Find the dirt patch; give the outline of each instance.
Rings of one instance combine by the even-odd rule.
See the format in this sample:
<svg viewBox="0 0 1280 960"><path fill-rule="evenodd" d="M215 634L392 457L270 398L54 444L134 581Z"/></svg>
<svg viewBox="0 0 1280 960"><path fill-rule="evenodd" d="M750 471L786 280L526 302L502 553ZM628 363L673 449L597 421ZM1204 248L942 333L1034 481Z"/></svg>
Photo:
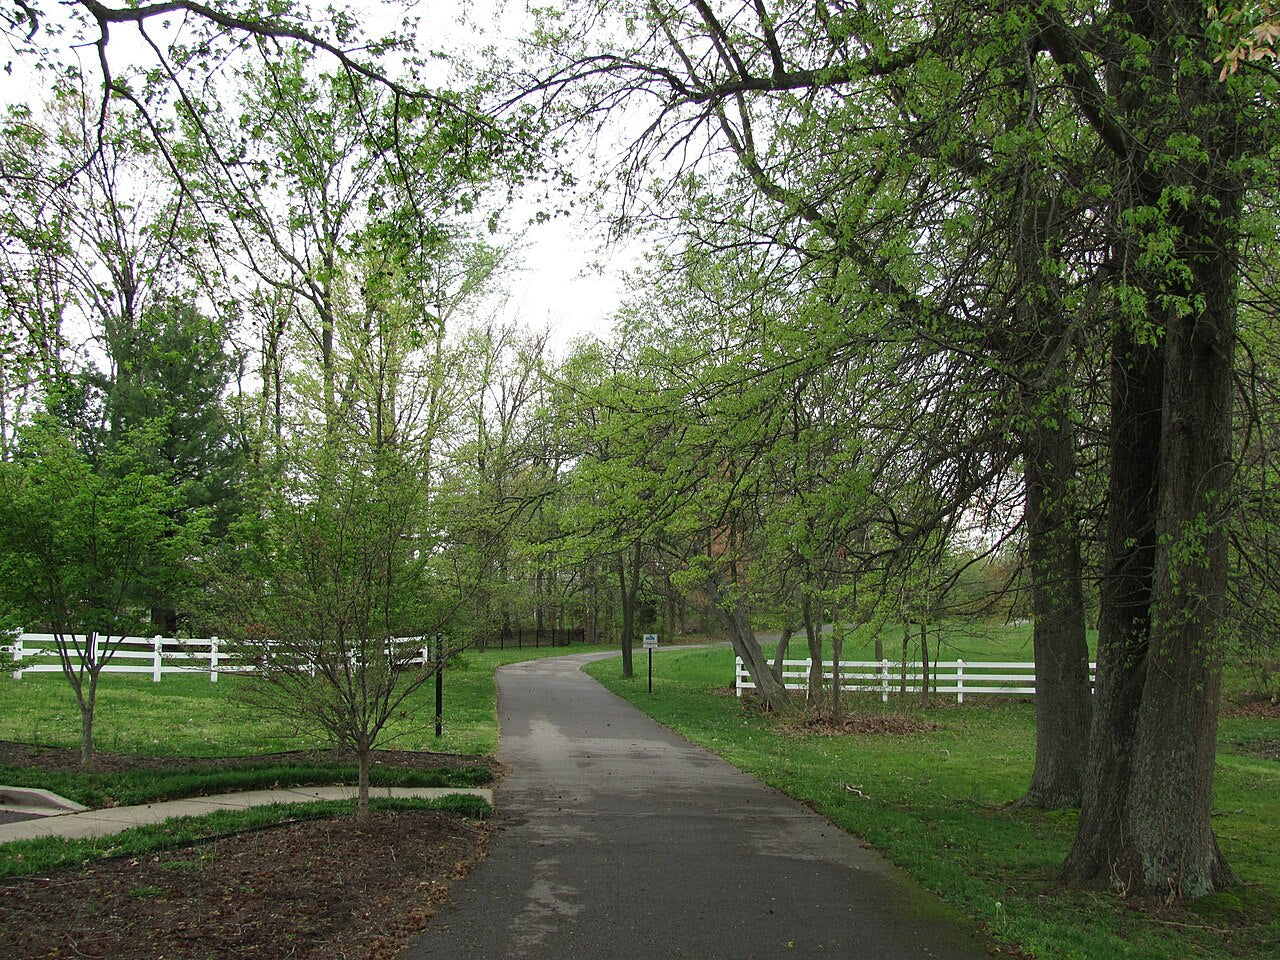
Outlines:
<svg viewBox="0 0 1280 960"><path fill-rule="evenodd" d="M290 751L277 753L232 757L161 757L95 752L89 770L101 773L140 771L170 772L223 769L231 766L354 763L354 757L331 751ZM10 741L0 741L0 766L59 771L81 771L79 748L50 747ZM412 769L435 768L467 769L484 768L500 774L500 765L490 757L427 752L392 750L375 750L372 761L375 766Z"/></svg>
<svg viewBox="0 0 1280 960"><path fill-rule="evenodd" d="M838 725L828 717L814 716L799 718L786 724L784 728L790 732L829 736L856 734L863 735L905 735L938 730L939 724L908 715L885 713L847 714Z"/></svg>
<svg viewBox="0 0 1280 960"><path fill-rule="evenodd" d="M1224 716L1261 718L1262 719L1280 719L1280 697L1273 698L1263 694L1252 694L1243 696L1224 704L1221 711Z"/></svg>
<svg viewBox="0 0 1280 960"><path fill-rule="evenodd" d="M393 958L413 935L424 928L449 887L481 857L491 828L446 814L422 811L374 814L368 824L358 825L350 817L294 823L220 839L193 847L134 858L102 861L37 877L0 882L0 955L15 960L80 957L119 960L206 960L210 958L328 960Z"/></svg>

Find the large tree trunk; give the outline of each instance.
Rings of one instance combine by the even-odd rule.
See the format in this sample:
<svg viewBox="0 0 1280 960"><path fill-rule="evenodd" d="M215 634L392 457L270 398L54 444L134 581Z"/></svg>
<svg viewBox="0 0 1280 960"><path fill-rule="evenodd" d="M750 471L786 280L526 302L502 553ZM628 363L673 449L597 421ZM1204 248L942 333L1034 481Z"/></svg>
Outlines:
<svg viewBox="0 0 1280 960"><path fill-rule="evenodd" d="M632 677L634 672L632 644L634 639L637 599L642 563L642 544L637 540L631 549L629 557L619 553L615 562L618 575L623 619L621 645L624 677Z"/></svg>
<svg viewBox="0 0 1280 960"><path fill-rule="evenodd" d="M1061 215L1053 195L1055 188L1031 155L1018 176L1016 231L1012 243L1017 279L1014 335L1008 363L1019 372L1018 398L1025 491L1024 514L1029 560L1034 627L1036 746L1034 771L1022 804L1042 808L1061 808L1079 804L1086 760L1091 707L1077 504L1075 437L1072 418L1075 386L1071 324L1048 252L1062 249ZM1025 105L1034 119L1034 84L1029 76ZM1026 121L1020 115L1013 123L1020 130Z"/></svg>
<svg viewBox="0 0 1280 960"><path fill-rule="evenodd" d="M1143 703L1136 727L1128 822L1132 862L1142 888L1194 898L1235 881L1212 835L1211 816L1222 661L1226 645L1227 528L1233 475L1232 412L1236 304L1232 230L1240 199L1224 190L1207 203L1206 222L1192 222L1184 227L1193 238L1210 240L1202 246L1220 254L1197 263L1197 290L1203 294L1203 310L1170 321L1165 343L1164 418L1159 473L1159 505L1152 597L1152 632L1144 678Z"/></svg>
<svg viewBox="0 0 1280 960"><path fill-rule="evenodd" d="M1146 220L1121 221L1125 275L1146 296L1143 324L1121 316L1113 358L1112 470L1100 639L1099 690L1092 730L1089 775L1077 836L1063 869L1067 881L1160 896L1196 897L1235 882L1212 833L1211 811L1227 573L1226 522L1232 499L1232 380L1236 319L1236 249L1242 198L1230 153L1241 146L1223 90L1205 62L1184 71L1172 53L1180 41L1172 25L1203 15L1203 8L1179 3L1155 7L1134 2L1117 4L1136 30L1151 39L1151 66L1143 72L1114 74L1118 103L1144 124L1155 109L1151 128L1136 131L1167 142L1170 104L1177 105L1208 156L1150 167L1141 153L1123 158L1117 196L1146 213ZM1140 231L1150 221L1165 258L1150 269L1151 239ZM1177 188L1180 200L1166 204L1169 189Z"/></svg>
<svg viewBox="0 0 1280 960"><path fill-rule="evenodd" d="M1161 351L1149 344L1141 344L1124 325L1113 338L1111 373L1112 414L1105 564L1101 584L1097 678L1081 812L1076 838L1063 868L1064 878L1078 883L1105 885L1120 854L1135 729L1140 706L1150 630L1150 605L1155 553L1154 501L1159 450L1162 397Z"/></svg>
<svg viewBox="0 0 1280 960"><path fill-rule="evenodd" d="M1049 809L1076 806L1080 801L1086 763L1091 705L1079 535L1072 514L1075 456L1065 401L1055 417L1040 417L1027 438L1025 458L1026 520L1032 588L1034 632L1036 742L1035 765L1023 805Z"/></svg>

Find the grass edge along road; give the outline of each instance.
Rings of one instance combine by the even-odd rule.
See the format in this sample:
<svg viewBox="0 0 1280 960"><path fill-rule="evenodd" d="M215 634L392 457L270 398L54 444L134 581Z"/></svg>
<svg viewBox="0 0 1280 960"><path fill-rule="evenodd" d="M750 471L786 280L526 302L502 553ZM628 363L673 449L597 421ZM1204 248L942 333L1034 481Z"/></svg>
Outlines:
<svg viewBox="0 0 1280 960"><path fill-rule="evenodd" d="M1226 855L1245 883L1240 887L1184 906L1129 901L1106 893L1068 893L1053 878L1073 835L1077 812L1028 810L1012 806L1029 781L1034 749L1034 715L1030 702L975 698L962 706L940 700L931 708L847 696L847 710L873 720L889 713L900 717L902 733L824 735L803 722L762 715L732 695L733 652L723 649L666 652L655 662L653 695L648 694L645 676L621 680L616 659L588 665L587 672L654 718L859 835L952 904L985 926L1002 951L1049 960L1109 960L1113 958L1275 958L1280 946L1280 762L1220 750L1215 801L1215 828ZM1231 720L1238 742L1280 734L1276 720Z"/></svg>

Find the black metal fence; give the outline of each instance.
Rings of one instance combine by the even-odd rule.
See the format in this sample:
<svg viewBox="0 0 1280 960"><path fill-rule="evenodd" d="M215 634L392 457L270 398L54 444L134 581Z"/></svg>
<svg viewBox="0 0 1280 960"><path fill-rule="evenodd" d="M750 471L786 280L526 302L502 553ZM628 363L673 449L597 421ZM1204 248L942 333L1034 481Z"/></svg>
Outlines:
<svg viewBox="0 0 1280 960"><path fill-rule="evenodd" d="M540 629L536 628L506 628L477 638L474 645L477 649L490 648L559 647L584 643L586 639L585 627L567 628L545 627Z"/></svg>

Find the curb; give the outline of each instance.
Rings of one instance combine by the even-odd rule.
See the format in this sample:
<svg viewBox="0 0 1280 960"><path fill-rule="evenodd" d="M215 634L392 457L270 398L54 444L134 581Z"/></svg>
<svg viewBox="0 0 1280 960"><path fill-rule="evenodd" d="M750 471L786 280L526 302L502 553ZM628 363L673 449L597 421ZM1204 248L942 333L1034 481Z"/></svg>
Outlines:
<svg viewBox="0 0 1280 960"><path fill-rule="evenodd" d="M52 816L87 811L86 807L44 789L0 785L0 808L22 813L33 814L40 816Z"/></svg>

